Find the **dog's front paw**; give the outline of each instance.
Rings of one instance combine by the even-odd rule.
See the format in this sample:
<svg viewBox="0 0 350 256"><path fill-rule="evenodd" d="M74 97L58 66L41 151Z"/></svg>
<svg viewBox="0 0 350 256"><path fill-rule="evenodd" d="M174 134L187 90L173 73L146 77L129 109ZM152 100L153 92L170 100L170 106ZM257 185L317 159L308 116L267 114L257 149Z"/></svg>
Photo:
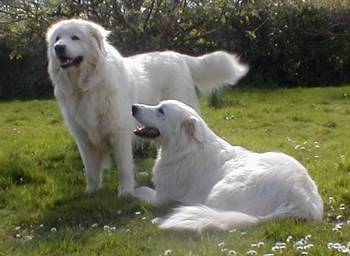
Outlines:
<svg viewBox="0 0 350 256"><path fill-rule="evenodd" d="M152 189L148 187L144 186L134 189L133 196L141 200L153 205L154 203L155 205L155 190Z"/></svg>
<svg viewBox="0 0 350 256"><path fill-rule="evenodd" d="M91 193L95 191L101 187L101 184L92 183L88 183L85 191L90 194Z"/></svg>
<svg viewBox="0 0 350 256"><path fill-rule="evenodd" d="M132 195L134 191L134 187L133 184L120 184L118 190L118 195L119 197L123 196Z"/></svg>

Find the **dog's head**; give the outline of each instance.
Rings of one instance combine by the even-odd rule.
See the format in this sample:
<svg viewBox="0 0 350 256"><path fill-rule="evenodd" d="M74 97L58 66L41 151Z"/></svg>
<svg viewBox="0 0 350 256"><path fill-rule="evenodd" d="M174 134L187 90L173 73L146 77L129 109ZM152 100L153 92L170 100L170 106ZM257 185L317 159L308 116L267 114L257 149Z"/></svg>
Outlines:
<svg viewBox="0 0 350 256"><path fill-rule="evenodd" d="M48 56L49 60L52 64L65 70L73 67L78 68L85 62L89 62L93 61L96 62L99 55L105 53L104 42L109 33L101 26L89 21L78 19L70 19L68 20L63 20L56 23L48 29L46 37L48 48Z"/></svg>
<svg viewBox="0 0 350 256"><path fill-rule="evenodd" d="M171 141L175 141L179 143L183 141L194 140L197 142L203 142L205 138L205 134L206 126L204 122L194 109L176 100L166 100L155 106L140 104L134 104L132 107L132 113L135 118L142 126L134 130L134 133L138 136L146 138L159 139L161 144Z"/></svg>

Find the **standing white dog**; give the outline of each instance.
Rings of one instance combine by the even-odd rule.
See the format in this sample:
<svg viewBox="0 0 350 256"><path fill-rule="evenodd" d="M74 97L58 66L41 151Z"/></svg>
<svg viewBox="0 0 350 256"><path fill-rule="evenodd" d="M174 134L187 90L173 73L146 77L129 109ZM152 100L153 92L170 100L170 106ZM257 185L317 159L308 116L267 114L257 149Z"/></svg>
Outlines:
<svg viewBox="0 0 350 256"><path fill-rule="evenodd" d="M211 227L225 230L231 227L250 225L271 218L278 218L293 217L320 220L323 214L323 203L316 186L304 167L293 158L285 154L273 152L261 153L255 153L238 146L232 146L215 135L196 112L188 106L178 101L170 100L162 102L156 106L137 104L132 107L133 116L144 126L135 130L136 135L155 139L160 144L160 148L153 172L153 182L156 190L146 187L140 187L135 190L134 195L139 198L155 205L177 202L186 205L176 209L175 213L160 224L161 228L187 229L200 231Z"/></svg>
<svg viewBox="0 0 350 256"><path fill-rule="evenodd" d="M172 98L183 101L198 110L199 106L195 88L196 84L201 92L207 93L225 84L234 84L248 71L247 67L239 63L236 57L224 52L217 52L199 57L192 57L173 52L156 52L125 58L121 56L117 50L106 41L109 32L93 22L77 19L59 21L48 29L47 36L49 65L48 70L54 86L54 94L58 101L62 114L74 137L79 149L85 168L87 176L87 191L92 191L102 185L102 170L106 161L112 153L117 163L119 171L119 195L130 193L134 188L133 164L132 155L132 130L136 126L130 112L132 103L142 103L155 104L161 100Z"/></svg>

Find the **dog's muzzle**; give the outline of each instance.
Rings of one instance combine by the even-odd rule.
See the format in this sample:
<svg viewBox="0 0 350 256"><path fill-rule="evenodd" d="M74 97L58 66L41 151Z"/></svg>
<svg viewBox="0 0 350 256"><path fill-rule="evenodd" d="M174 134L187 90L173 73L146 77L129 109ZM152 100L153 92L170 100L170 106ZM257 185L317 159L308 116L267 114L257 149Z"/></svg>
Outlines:
<svg viewBox="0 0 350 256"><path fill-rule="evenodd" d="M82 56L78 56L74 58L68 57L66 54L66 46L62 44L56 44L54 48L56 56L60 62L60 67L64 69L73 66L77 66L83 61L83 57Z"/></svg>
<svg viewBox="0 0 350 256"><path fill-rule="evenodd" d="M143 127L138 127L133 131L135 135L139 136L140 137L153 139L159 137L160 135L160 133L158 129L154 127L150 127L142 126ZM136 104L132 106L132 115L139 121L137 117L137 116L140 112L140 108Z"/></svg>

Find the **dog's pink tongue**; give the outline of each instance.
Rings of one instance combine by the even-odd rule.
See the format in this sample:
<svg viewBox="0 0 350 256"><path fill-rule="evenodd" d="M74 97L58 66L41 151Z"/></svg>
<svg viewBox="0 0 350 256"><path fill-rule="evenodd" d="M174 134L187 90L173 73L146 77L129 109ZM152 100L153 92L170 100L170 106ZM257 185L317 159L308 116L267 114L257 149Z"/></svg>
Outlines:
<svg viewBox="0 0 350 256"><path fill-rule="evenodd" d="M158 130L158 129L150 127L141 127L143 128L138 128L134 130L134 134L141 137L150 138L155 138L159 136L160 134Z"/></svg>

